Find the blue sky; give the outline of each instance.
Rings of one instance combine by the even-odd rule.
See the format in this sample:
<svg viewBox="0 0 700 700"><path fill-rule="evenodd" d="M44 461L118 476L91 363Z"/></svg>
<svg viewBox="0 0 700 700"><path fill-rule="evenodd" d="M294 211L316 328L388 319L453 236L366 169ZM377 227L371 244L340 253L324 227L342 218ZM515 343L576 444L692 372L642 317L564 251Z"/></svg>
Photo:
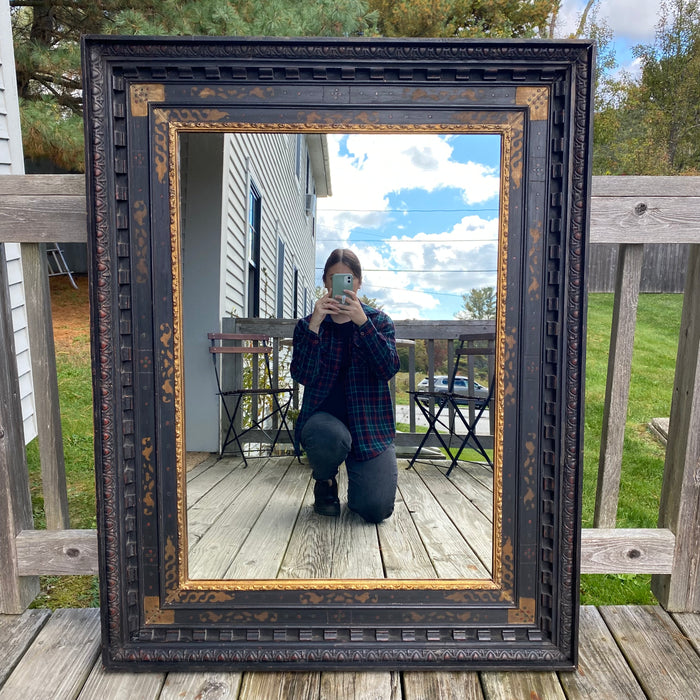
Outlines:
<svg viewBox="0 0 700 700"><path fill-rule="evenodd" d="M351 248L357 253L363 266L362 293L376 299L393 318L451 319L462 305L462 294L474 287L495 285L497 256L500 137L495 135L382 134L328 135L333 196L318 199L317 251L316 264L321 269L331 250L338 247ZM321 270L317 268L317 286L321 285Z"/></svg>
<svg viewBox="0 0 700 700"><path fill-rule="evenodd" d="M661 0L599 0L597 6L599 19L604 20L613 33L617 60L621 68L634 75L637 73L637 64L631 51L635 45L653 43ZM586 0L563 0L559 14L557 36L565 37L575 30L586 4Z"/></svg>

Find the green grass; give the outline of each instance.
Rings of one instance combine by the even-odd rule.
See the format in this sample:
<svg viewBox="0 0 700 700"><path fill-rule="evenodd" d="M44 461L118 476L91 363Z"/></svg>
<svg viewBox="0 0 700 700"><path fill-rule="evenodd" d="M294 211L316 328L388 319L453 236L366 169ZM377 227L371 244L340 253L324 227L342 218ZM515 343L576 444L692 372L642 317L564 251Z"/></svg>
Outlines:
<svg viewBox="0 0 700 700"><path fill-rule="evenodd" d="M69 511L71 529L94 529L96 525L96 511L93 440L91 366L87 340L81 343L74 343L70 351L59 351L56 358L61 411ZM41 593L33 602L32 607L56 608L67 607L93 607L98 605L97 578L90 576L64 577L40 576ZM46 522L41 484L41 472L37 439L26 448L35 528L41 529L46 527Z"/></svg>
<svg viewBox="0 0 700 700"><path fill-rule="evenodd" d="M669 416L682 302L682 295L641 295L639 303L628 414L626 429L617 527L656 528L664 462L664 449L649 433L646 427L651 418ZM95 528L95 509L92 430L91 379L90 357L84 343L75 343L75 349L57 354L57 360L71 528ZM611 294L591 294L589 300L587 352L583 498L583 526L592 527L613 302ZM584 604L644 604L655 602L650 590L650 576L614 575L583 575L581 585L581 599ZM34 603L35 607L83 607L97 604L97 590L95 577L42 577L42 593ZM27 448L35 523L38 528L45 527L38 449L35 441Z"/></svg>
<svg viewBox="0 0 700 700"><path fill-rule="evenodd" d="M649 432L647 426L652 418L669 417L681 315L682 295L640 294L635 335L630 392L625 435L617 523L619 528L655 528L657 523L664 464L664 448ZM613 294L592 294L589 299L587 344L583 498L582 521L585 528L593 525L595 498L613 306ZM581 599L583 604L647 604L655 601L650 589L650 575L583 575L581 586Z"/></svg>

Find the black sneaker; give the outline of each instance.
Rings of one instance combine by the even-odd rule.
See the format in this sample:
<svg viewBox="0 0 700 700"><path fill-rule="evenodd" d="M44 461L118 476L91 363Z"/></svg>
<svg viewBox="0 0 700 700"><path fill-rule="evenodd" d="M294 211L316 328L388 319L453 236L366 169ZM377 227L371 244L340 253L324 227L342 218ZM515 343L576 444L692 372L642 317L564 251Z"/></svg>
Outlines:
<svg viewBox="0 0 700 700"><path fill-rule="evenodd" d="M340 513L340 503L338 497L338 489L336 481L334 477L329 485L328 480L318 480L315 482L314 491L315 500L314 505L314 511L319 514L327 516L333 516L337 517Z"/></svg>

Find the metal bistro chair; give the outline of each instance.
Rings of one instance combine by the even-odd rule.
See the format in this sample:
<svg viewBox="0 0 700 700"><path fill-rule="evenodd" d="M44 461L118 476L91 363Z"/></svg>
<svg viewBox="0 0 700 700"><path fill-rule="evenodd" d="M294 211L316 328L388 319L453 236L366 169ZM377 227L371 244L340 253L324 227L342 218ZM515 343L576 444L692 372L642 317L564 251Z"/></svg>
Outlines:
<svg viewBox="0 0 700 700"><path fill-rule="evenodd" d="M270 450L273 450L284 428L298 458L292 433L287 423L286 416L291 403L293 391L291 388L279 388L274 385L269 356L272 352L269 337L264 335L213 332L207 334L210 344L209 348L213 361L218 393L228 421L228 426L226 435L221 444L219 455L221 458L227 446L235 442L247 468L247 462L241 438L248 433L256 429L261 430L271 443ZM253 380L253 387L226 390L222 388L221 378L217 360L218 355L224 356L230 354L263 357L268 387L260 387L257 380L258 374L257 363L254 363ZM242 426L241 406L245 397L251 397L251 424L246 427ZM273 404L270 410L264 406L259 416L257 400L269 398ZM277 427L269 430L264 427L264 422L277 417ZM234 404L230 408L228 399ZM270 436L274 430L274 437Z"/></svg>
<svg viewBox="0 0 700 700"><path fill-rule="evenodd" d="M428 429L407 467L411 468L418 459L431 434L435 435L451 460L450 465L446 473L448 477L465 449L470 446L480 454L492 468L493 463L478 437L476 430L485 410L491 405L494 389L495 373L493 369L493 359L495 355L494 333L471 334L459 335L459 346L455 352L455 361L448 379L446 391L430 390L422 390L409 392L421 411L428 424ZM462 389L458 384L465 383L459 374L461 360L470 356L486 356L489 360L489 387L486 395L476 395L473 384ZM450 452L454 437L460 438L459 447L456 452ZM460 435L455 426L466 429L466 434ZM449 434L446 442L444 433L439 432L438 428L443 428ZM485 345L473 346L472 342L485 342ZM471 370L468 381L473 382ZM447 420L443 417L446 409L448 414Z"/></svg>

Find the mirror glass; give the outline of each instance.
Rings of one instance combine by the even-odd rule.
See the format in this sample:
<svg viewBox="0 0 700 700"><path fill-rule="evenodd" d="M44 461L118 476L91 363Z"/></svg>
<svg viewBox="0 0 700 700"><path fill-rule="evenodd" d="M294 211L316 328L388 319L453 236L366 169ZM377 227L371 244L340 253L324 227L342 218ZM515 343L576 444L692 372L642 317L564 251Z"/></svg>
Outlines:
<svg viewBox="0 0 700 700"><path fill-rule="evenodd" d="M464 318L493 324L497 314L501 176L501 137L497 134L385 133L234 133L218 131L193 131L180 134L178 186L182 345L184 361L187 557L189 579L491 579L494 551L494 475L500 467L493 451L493 436L499 428L493 401L485 406L476 425L494 465L472 450L465 453L447 478L449 463L440 447L422 451L420 461L407 468L425 429L425 419L408 394L424 380L438 388L453 368L455 339L469 327ZM412 443L397 439L399 478L395 512L380 525L369 524L347 509L343 496L348 484L343 466L339 476L341 516L332 519L313 513L313 482L307 460L297 461L282 437L271 455L267 444L253 443L244 461L231 443L220 458L219 451L228 421L219 401L213 358L220 363L221 382L264 382L245 356L211 354L208 332L240 330L244 318L269 319L258 331L277 338L270 361L281 386L290 386L291 335L297 319L310 313L321 289L323 263L334 248L352 248L364 267L360 293L370 305L381 307L394 321L402 369L392 382L398 432L417 434ZM459 370L471 399L459 406L471 423L481 407L473 397L490 386L494 360L476 355ZM288 414L291 422L300 406L302 387L296 388ZM244 417L256 410L252 404L241 407ZM454 412L444 411L448 425Z"/></svg>

